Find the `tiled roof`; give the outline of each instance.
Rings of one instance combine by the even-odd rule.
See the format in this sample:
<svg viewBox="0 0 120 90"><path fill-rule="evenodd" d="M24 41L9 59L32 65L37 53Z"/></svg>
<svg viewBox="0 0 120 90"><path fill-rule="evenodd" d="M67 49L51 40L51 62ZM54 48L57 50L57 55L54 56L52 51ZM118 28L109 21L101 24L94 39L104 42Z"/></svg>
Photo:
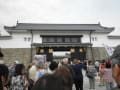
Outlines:
<svg viewBox="0 0 120 90"><path fill-rule="evenodd" d="M10 30L38 30L36 31L41 30L83 30L81 31L88 30L86 31L91 30L96 30L101 31L110 32L115 29L112 27L113 28L104 27L99 24L44 24L30 23L17 23L17 25L15 26L10 26L12 27L8 26L4 26L5 29Z"/></svg>

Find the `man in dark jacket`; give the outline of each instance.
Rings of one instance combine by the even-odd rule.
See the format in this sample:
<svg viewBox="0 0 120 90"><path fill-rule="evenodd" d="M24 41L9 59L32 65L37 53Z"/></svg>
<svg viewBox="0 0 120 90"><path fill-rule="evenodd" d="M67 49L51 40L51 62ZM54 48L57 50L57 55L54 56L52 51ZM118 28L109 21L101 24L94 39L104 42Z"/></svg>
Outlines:
<svg viewBox="0 0 120 90"><path fill-rule="evenodd" d="M113 54L111 58L112 60L112 71L113 77L115 80L117 84L117 87L116 87L111 90L120 90L120 45L115 48L117 49L115 49Z"/></svg>
<svg viewBox="0 0 120 90"><path fill-rule="evenodd" d="M75 73L74 79L74 83L76 88L76 90L83 90L83 78L82 69L85 69L86 71L86 66L83 64L78 62L80 61L76 58L73 60L73 64L72 67Z"/></svg>

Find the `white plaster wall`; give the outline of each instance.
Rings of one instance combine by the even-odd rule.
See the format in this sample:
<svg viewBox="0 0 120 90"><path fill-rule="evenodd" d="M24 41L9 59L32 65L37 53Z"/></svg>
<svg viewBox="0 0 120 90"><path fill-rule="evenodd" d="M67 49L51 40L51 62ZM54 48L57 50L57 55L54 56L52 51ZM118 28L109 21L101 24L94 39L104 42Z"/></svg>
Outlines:
<svg viewBox="0 0 120 90"><path fill-rule="evenodd" d="M31 37L31 33L29 32L26 32L22 33L14 33L12 34L12 38L7 40L0 40L0 47L3 48L30 48L31 44L31 41L24 41L24 37ZM102 33L92 33L92 37L97 37L97 41L92 41L93 45L93 47L103 47L103 44L105 44L109 46L114 47L118 45L119 43L120 45L120 39L110 39L106 36L108 36L108 34ZM33 43L42 43L42 38L40 37L40 33L38 32L34 32L33 35ZM90 43L89 34L90 33L85 32L87 33L80 33L80 35L83 35L82 39L82 43Z"/></svg>
<svg viewBox="0 0 120 90"><path fill-rule="evenodd" d="M34 32L33 35L33 43L42 43L42 38L40 37L40 33L38 32Z"/></svg>
<svg viewBox="0 0 120 90"><path fill-rule="evenodd" d="M26 38L31 37L30 33L13 33L12 36L12 38L7 40L0 40L0 47L3 48L30 48L31 41L24 41L24 37L28 37Z"/></svg>
<svg viewBox="0 0 120 90"><path fill-rule="evenodd" d="M90 43L89 33L84 33L80 34L83 35L82 39L82 43Z"/></svg>
<svg viewBox="0 0 120 90"><path fill-rule="evenodd" d="M93 41L92 39L93 47L103 47L103 44L113 47L118 46L116 45L120 44L120 39L112 39L108 38L108 34L102 33L94 33L93 32L92 37L97 37L97 41Z"/></svg>
<svg viewBox="0 0 120 90"><path fill-rule="evenodd" d="M20 33L14 33L12 34L12 38L7 40L0 40L0 47L3 48L30 48L31 46L31 41L32 40L28 41L28 38L31 38L32 39L31 33L30 32L26 32L22 33L18 32ZM38 33L33 33L33 39L33 43L42 43L42 38L41 38L39 33L37 32ZM25 41L24 39L26 36L27 40Z"/></svg>

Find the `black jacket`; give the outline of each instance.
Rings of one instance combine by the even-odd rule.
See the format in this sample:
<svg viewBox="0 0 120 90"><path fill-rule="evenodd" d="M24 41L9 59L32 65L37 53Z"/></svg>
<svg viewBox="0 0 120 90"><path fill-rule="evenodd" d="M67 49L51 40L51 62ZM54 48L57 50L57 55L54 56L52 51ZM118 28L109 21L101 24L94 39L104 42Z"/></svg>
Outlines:
<svg viewBox="0 0 120 90"><path fill-rule="evenodd" d="M72 67L75 73L74 80L83 80L83 78L82 69L86 70L86 65L79 63L81 64L78 64L72 65Z"/></svg>

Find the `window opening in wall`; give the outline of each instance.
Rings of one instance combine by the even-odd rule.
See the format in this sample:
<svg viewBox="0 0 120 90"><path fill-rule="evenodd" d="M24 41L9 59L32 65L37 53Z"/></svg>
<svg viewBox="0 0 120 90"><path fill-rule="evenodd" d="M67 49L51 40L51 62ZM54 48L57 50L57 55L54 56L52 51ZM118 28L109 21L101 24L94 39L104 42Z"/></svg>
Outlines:
<svg viewBox="0 0 120 90"><path fill-rule="evenodd" d="M27 39L28 38L24 37L24 41L27 41Z"/></svg>
<svg viewBox="0 0 120 90"><path fill-rule="evenodd" d="M63 38L61 37L57 37L56 40L58 43L62 43L63 42Z"/></svg>
<svg viewBox="0 0 120 90"><path fill-rule="evenodd" d="M97 41L99 39L96 37L92 37L92 41Z"/></svg>
<svg viewBox="0 0 120 90"><path fill-rule="evenodd" d="M65 37L64 42L66 43L70 43L71 41L72 40L68 37Z"/></svg>
<svg viewBox="0 0 120 90"><path fill-rule="evenodd" d="M31 39L32 38L28 37L28 41L31 41Z"/></svg>
<svg viewBox="0 0 120 90"><path fill-rule="evenodd" d="M53 37L49 37L48 40L48 42L52 43L55 42L55 38Z"/></svg>
<svg viewBox="0 0 120 90"><path fill-rule="evenodd" d="M29 41L27 42L31 41L31 37L24 37L24 41Z"/></svg>
<svg viewBox="0 0 120 90"><path fill-rule="evenodd" d="M97 41L97 37L93 38L96 40L94 41Z"/></svg>

